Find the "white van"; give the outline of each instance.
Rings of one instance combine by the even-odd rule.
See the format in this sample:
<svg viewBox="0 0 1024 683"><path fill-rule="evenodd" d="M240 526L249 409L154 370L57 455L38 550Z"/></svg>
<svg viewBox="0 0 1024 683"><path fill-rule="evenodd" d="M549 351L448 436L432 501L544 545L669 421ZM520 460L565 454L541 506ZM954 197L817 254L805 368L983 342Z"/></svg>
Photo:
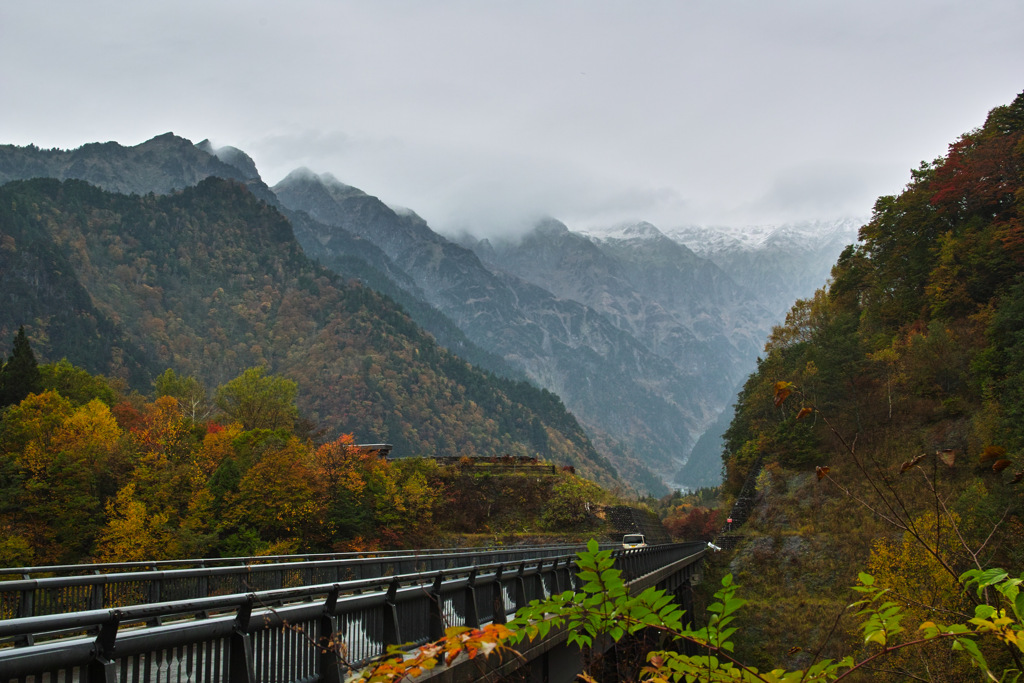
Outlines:
<svg viewBox="0 0 1024 683"><path fill-rule="evenodd" d="M622 547L626 549L632 548L643 547L647 546L644 535L640 534L628 534L623 536Z"/></svg>

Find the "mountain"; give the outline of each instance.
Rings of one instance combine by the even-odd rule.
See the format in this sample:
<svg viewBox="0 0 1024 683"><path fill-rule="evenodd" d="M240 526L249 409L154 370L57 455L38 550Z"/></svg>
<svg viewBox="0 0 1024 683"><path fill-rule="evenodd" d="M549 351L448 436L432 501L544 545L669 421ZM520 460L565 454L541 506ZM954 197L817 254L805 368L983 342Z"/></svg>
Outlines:
<svg viewBox="0 0 1024 683"><path fill-rule="evenodd" d="M651 352L675 366L677 375L687 378L689 395L702 402L702 414L711 416L702 422L694 437L703 438L704 429L729 405L737 386L753 366L772 325L778 320L755 294L740 285L718 265L664 234L651 223L628 224L598 233L577 234L555 219L546 219L520 238L476 240L469 236L461 238L492 270L510 273L554 293L557 297L577 301L597 311ZM717 453L694 464L689 456L672 476L671 482L684 487L713 484L720 478Z"/></svg>
<svg viewBox="0 0 1024 683"><path fill-rule="evenodd" d="M729 354L729 359L748 366L763 347L763 341L775 319L759 298L758 293L738 283L736 274L727 271L710 259L699 255L684 244L670 238L648 222L621 227L617 232L591 237L605 253L617 259L625 270L630 283L646 298L656 302L700 339L711 343L713 352ZM747 374L742 370L730 366L728 376Z"/></svg>
<svg viewBox="0 0 1024 683"><path fill-rule="evenodd" d="M377 200L353 188L353 196L363 195L367 214L355 222L355 231L316 219L324 213L311 204L312 213L284 205L257 175L254 162L242 152L233 148L214 148L207 140L193 146L189 141L167 134L131 149L112 143L85 146L69 152L7 146L0 148L0 179L7 180L20 176L79 177L106 188L143 194L167 191L208 173L241 181L254 193L288 217L295 236L308 255L346 278L354 278L393 298L444 346L480 367L514 380L523 380L530 374L518 359L483 346L434 304L415 281L375 242L380 236L357 226L364 219L372 224L375 211L397 215ZM663 490L664 484L613 438L601 434L602 447L634 481L655 492ZM680 439L670 440L670 449L658 442L648 450L656 454L683 452L689 449L689 432L683 429ZM434 234L415 214L407 213L402 218L418 227L420 235L443 246L447 241ZM587 368L576 362L569 375L586 378L588 374L601 375L600 364L592 362ZM468 251L449 243L453 249L451 265L467 254L476 261ZM483 317L475 320L478 329L490 329ZM676 420L671 406L664 411L670 420ZM557 324L567 316L559 312L554 318ZM538 382L554 390L560 389L551 383ZM107 169L104 173L89 173L94 168ZM294 176L315 176L300 170ZM467 281L473 282L472 267ZM458 267L445 272L458 273ZM531 339L539 336L530 330Z"/></svg>
<svg viewBox="0 0 1024 683"><path fill-rule="evenodd" d="M495 240L473 244L490 268L512 274L537 286L543 286L559 298L580 302L605 316L611 323L645 345L653 353L674 363L682 373L696 379L705 374L731 372L736 360L714 347L716 343L732 350L732 345L713 329L706 329L701 336L648 294L651 288L645 286L642 262L645 256L627 248L603 247L550 218L517 241ZM679 294L691 304L707 294L690 289ZM662 279L653 271L666 263L650 260L651 279ZM680 260L676 272L690 270L689 264ZM685 250L678 245L672 244L677 253ZM717 319L710 326L720 326Z"/></svg>
<svg viewBox="0 0 1024 683"><path fill-rule="evenodd" d="M602 451L627 477L656 492L668 481L688 487L693 468L680 475L695 442L731 400L731 390L752 366L770 329L799 291L795 261L778 236L766 241L773 251L746 252L716 263L732 252L694 253L676 233L666 235L650 224L627 225L601 235L580 235L551 219L517 242L450 240L436 233L415 212L392 209L377 198L328 176L299 169L271 189L264 184L252 159L236 148L197 144L167 133L130 149L109 142L69 151L0 147L0 180L39 175L60 178L76 177L113 191L164 194L211 175L236 180L287 217L304 254L344 277L357 280L393 299L443 346L477 366L513 380L527 379L559 395ZM762 280L740 278L763 272ZM784 272L767 286L766 278Z"/></svg>
<svg viewBox="0 0 1024 683"><path fill-rule="evenodd" d="M256 166L242 153L226 155L236 163L227 163L209 152L209 142L204 149L171 133L165 133L133 147L126 147L114 142L90 143L73 150L43 149L33 146L0 145L0 184L12 181L39 177L82 180L112 192L145 194L150 192L164 194L190 187L211 176L237 180L248 185L255 196L273 203L273 198L265 184L249 174Z"/></svg>
<svg viewBox="0 0 1024 683"><path fill-rule="evenodd" d="M110 374L145 390L154 377L168 367L216 386L257 365L295 380L300 388L299 408L331 435L353 431L361 441L394 443L396 454L439 455L540 455L573 467L598 482L617 484L616 471L598 453L555 395L476 370L438 345L388 299L311 261L294 238L291 224L277 209L258 199L240 182L211 177L171 195L112 194L83 182L46 179L12 182L0 188L0 241L5 261L2 297L11 304L0 310L0 337L10 338L23 323L43 361L59 360L60 354L92 371ZM50 301L58 287L64 298Z"/></svg>
<svg viewBox="0 0 1024 683"><path fill-rule="evenodd" d="M593 434L603 434L623 443L649 467L667 479L681 465L710 410L692 390L694 379L648 349L593 308L505 272L492 270L472 251L437 234L414 212L396 212L377 198L328 177L300 171L290 175L272 188L282 203L294 211L302 211L319 222L372 241L415 282L430 304L456 323L474 343L522 369L536 383L556 393Z"/></svg>
<svg viewBox="0 0 1024 683"><path fill-rule="evenodd" d="M195 144L172 133L166 133L133 147L126 147L114 142L86 144L75 150L43 150L33 146L0 145L0 184L13 180L41 177L83 180L109 191L130 194L165 194L191 186L210 176L240 181L256 196L276 208L289 218L296 237L308 254L339 274L362 281L394 299L443 344L474 364L512 379L526 379L524 375L503 360L478 348L448 319L424 303L414 283L372 242L343 231L320 224L303 212L294 212L283 206L262 179L253 160L242 151L230 146L215 148L208 139Z"/></svg>
<svg viewBox="0 0 1024 683"><path fill-rule="evenodd" d="M715 263L739 285L752 294L761 305L766 307L775 323L780 322L795 300L808 297L828 279L832 265L846 246L856 242L859 227L866 221L848 218L834 221L812 221L774 226L748 226L743 228L685 227L671 229L665 232L670 238L690 248L697 254Z"/></svg>

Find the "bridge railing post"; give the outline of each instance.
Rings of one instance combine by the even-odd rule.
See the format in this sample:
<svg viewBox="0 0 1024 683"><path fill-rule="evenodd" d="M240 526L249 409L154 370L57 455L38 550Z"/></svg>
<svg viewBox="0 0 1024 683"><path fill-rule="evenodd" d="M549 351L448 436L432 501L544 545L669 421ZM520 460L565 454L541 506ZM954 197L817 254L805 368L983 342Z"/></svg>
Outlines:
<svg viewBox="0 0 1024 683"><path fill-rule="evenodd" d="M251 593L239 607L236 616L233 630L229 640L228 675L228 683L255 683L256 679L255 672L253 650L249 628L254 598Z"/></svg>
<svg viewBox="0 0 1024 683"><path fill-rule="evenodd" d="M560 564L556 561L554 568L555 578L556 592L561 593L572 589L571 560L567 558Z"/></svg>
<svg viewBox="0 0 1024 683"><path fill-rule="evenodd" d="M432 641L437 640L443 637L445 633L445 621L443 611L443 597L441 591L444 575L443 571L438 571L431 588L429 595L428 637Z"/></svg>
<svg viewBox="0 0 1024 683"><path fill-rule="evenodd" d="M203 571L197 578L196 587L196 592L193 597L200 598L209 597L209 582L207 572Z"/></svg>
<svg viewBox="0 0 1024 683"><path fill-rule="evenodd" d="M526 590L526 582L524 574L526 563L522 562L518 568L514 583L515 587L514 598L516 611L520 610L528 604L528 600Z"/></svg>
<svg viewBox="0 0 1024 683"><path fill-rule="evenodd" d="M102 609L104 605L105 582L98 581L91 586L90 596L88 601L89 609L95 610ZM94 570L94 574L99 575L101 571L97 570Z"/></svg>
<svg viewBox="0 0 1024 683"><path fill-rule="evenodd" d="M473 567L470 572L468 578L464 596L465 608L465 626L472 628L479 628L480 624L476 590L477 568Z"/></svg>
<svg viewBox="0 0 1024 683"><path fill-rule="evenodd" d="M25 618L34 616L35 597L35 588L19 590L18 607L17 617L21 618ZM34 637L31 633L23 636L18 636L15 640L15 646L29 646L35 643ZM30 580L30 575L25 573L21 575L24 580Z"/></svg>
<svg viewBox="0 0 1024 683"><path fill-rule="evenodd" d="M503 624L507 622L502 583L502 568L500 565L496 570L492 586L491 594L492 602L492 619L493 623Z"/></svg>
<svg viewBox="0 0 1024 683"><path fill-rule="evenodd" d="M92 659L87 668L87 683L117 683L117 669L115 661L114 649L121 613L114 609L109 620L101 626L92 650Z"/></svg>
<svg viewBox="0 0 1024 683"><path fill-rule="evenodd" d="M155 565L153 565L151 571L157 574L155 578L151 579L148 588L148 602L153 603L160 602L162 595L162 587L163 581L162 572L158 572Z"/></svg>
<svg viewBox="0 0 1024 683"><path fill-rule="evenodd" d="M537 573L533 581L534 589L533 596L527 594L528 602L533 599L543 600L546 597L545 592L545 575L544 568L545 560L540 558L537 563Z"/></svg>
<svg viewBox="0 0 1024 683"><path fill-rule="evenodd" d="M159 574L149 581L147 595L147 599L149 603L157 603L161 601L162 597L162 585L163 583L162 572L158 572L155 564L151 566L151 571ZM147 621L147 626L157 626L163 623L162 617L158 616Z"/></svg>
<svg viewBox="0 0 1024 683"><path fill-rule="evenodd" d="M390 582L383 607L383 643L385 648L389 645L397 645L402 643L398 619L396 598L399 585L397 578Z"/></svg>
<svg viewBox="0 0 1024 683"><path fill-rule="evenodd" d="M319 647L318 670L321 683L341 683L343 679L338 647L339 643L335 642L335 635L338 631L338 618L335 613L339 592L339 588L336 584L329 593L325 601L323 613L319 622L319 631L317 641Z"/></svg>

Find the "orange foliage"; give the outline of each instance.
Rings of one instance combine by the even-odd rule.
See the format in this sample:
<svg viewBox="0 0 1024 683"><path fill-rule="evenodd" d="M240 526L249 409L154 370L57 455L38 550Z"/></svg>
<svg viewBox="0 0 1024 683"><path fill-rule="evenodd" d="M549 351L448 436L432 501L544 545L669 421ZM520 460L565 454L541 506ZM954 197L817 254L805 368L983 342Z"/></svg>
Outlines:
<svg viewBox="0 0 1024 683"><path fill-rule="evenodd" d="M386 657L364 670L361 678L372 683L392 683L417 677L441 664L451 665L460 655L472 660L481 655L486 657L496 652L500 654L515 652L504 643L513 634L504 624L489 624L476 630L466 627L448 627L444 638L424 645L409 653L397 648L391 650Z"/></svg>
<svg viewBox="0 0 1024 683"><path fill-rule="evenodd" d="M681 506L665 519L664 524L673 538L678 540L693 541L699 540L710 541L715 537L722 526L722 521L720 511L699 507L688 508Z"/></svg>

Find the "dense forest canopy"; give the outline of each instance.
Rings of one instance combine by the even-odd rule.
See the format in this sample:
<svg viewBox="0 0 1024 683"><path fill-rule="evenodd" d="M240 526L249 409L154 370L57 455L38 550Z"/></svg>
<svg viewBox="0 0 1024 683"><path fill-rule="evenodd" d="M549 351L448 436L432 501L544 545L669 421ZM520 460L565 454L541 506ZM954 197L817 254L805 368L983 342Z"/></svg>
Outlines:
<svg viewBox="0 0 1024 683"><path fill-rule="evenodd" d="M770 400L775 381L797 383L820 410L833 413L846 429L867 435L871 428L894 423L930 428L914 431L920 448L955 448L974 456L993 443L1016 453L1024 444L1021 341L1024 264L1024 94L1010 105L993 110L984 127L967 134L950 147L948 157L920 165L903 194L879 198L872 219L861 230L859 245L847 248L834 268L830 284L811 299L799 301L770 338L758 370L744 388L736 417L727 435L725 463L731 486L747 471L752 456L770 454L785 465L821 465L813 438L821 424L790 424ZM760 437L773 445L751 446ZM1020 468L1019 454L1010 459ZM794 430L793 439L779 438Z"/></svg>
<svg viewBox="0 0 1024 683"><path fill-rule="evenodd" d="M564 469L533 466L509 473L469 458L450 463L427 458L388 459L377 449L357 446L351 434L318 441L306 435L294 401L298 387L291 381L252 367L208 395L195 377L163 372L148 395L121 392L107 380L64 361L39 366L29 385L20 370L24 357L33 358L31 349L16 340L15 351L0 371L0 383L23 389L21 397L0 407L0 566L212 556L240 556L385 547L428 547L453 533L501 534L513 531L572 533L595 529L600 521L588 512L596 503L614 500L606 491Z"/></svg>

